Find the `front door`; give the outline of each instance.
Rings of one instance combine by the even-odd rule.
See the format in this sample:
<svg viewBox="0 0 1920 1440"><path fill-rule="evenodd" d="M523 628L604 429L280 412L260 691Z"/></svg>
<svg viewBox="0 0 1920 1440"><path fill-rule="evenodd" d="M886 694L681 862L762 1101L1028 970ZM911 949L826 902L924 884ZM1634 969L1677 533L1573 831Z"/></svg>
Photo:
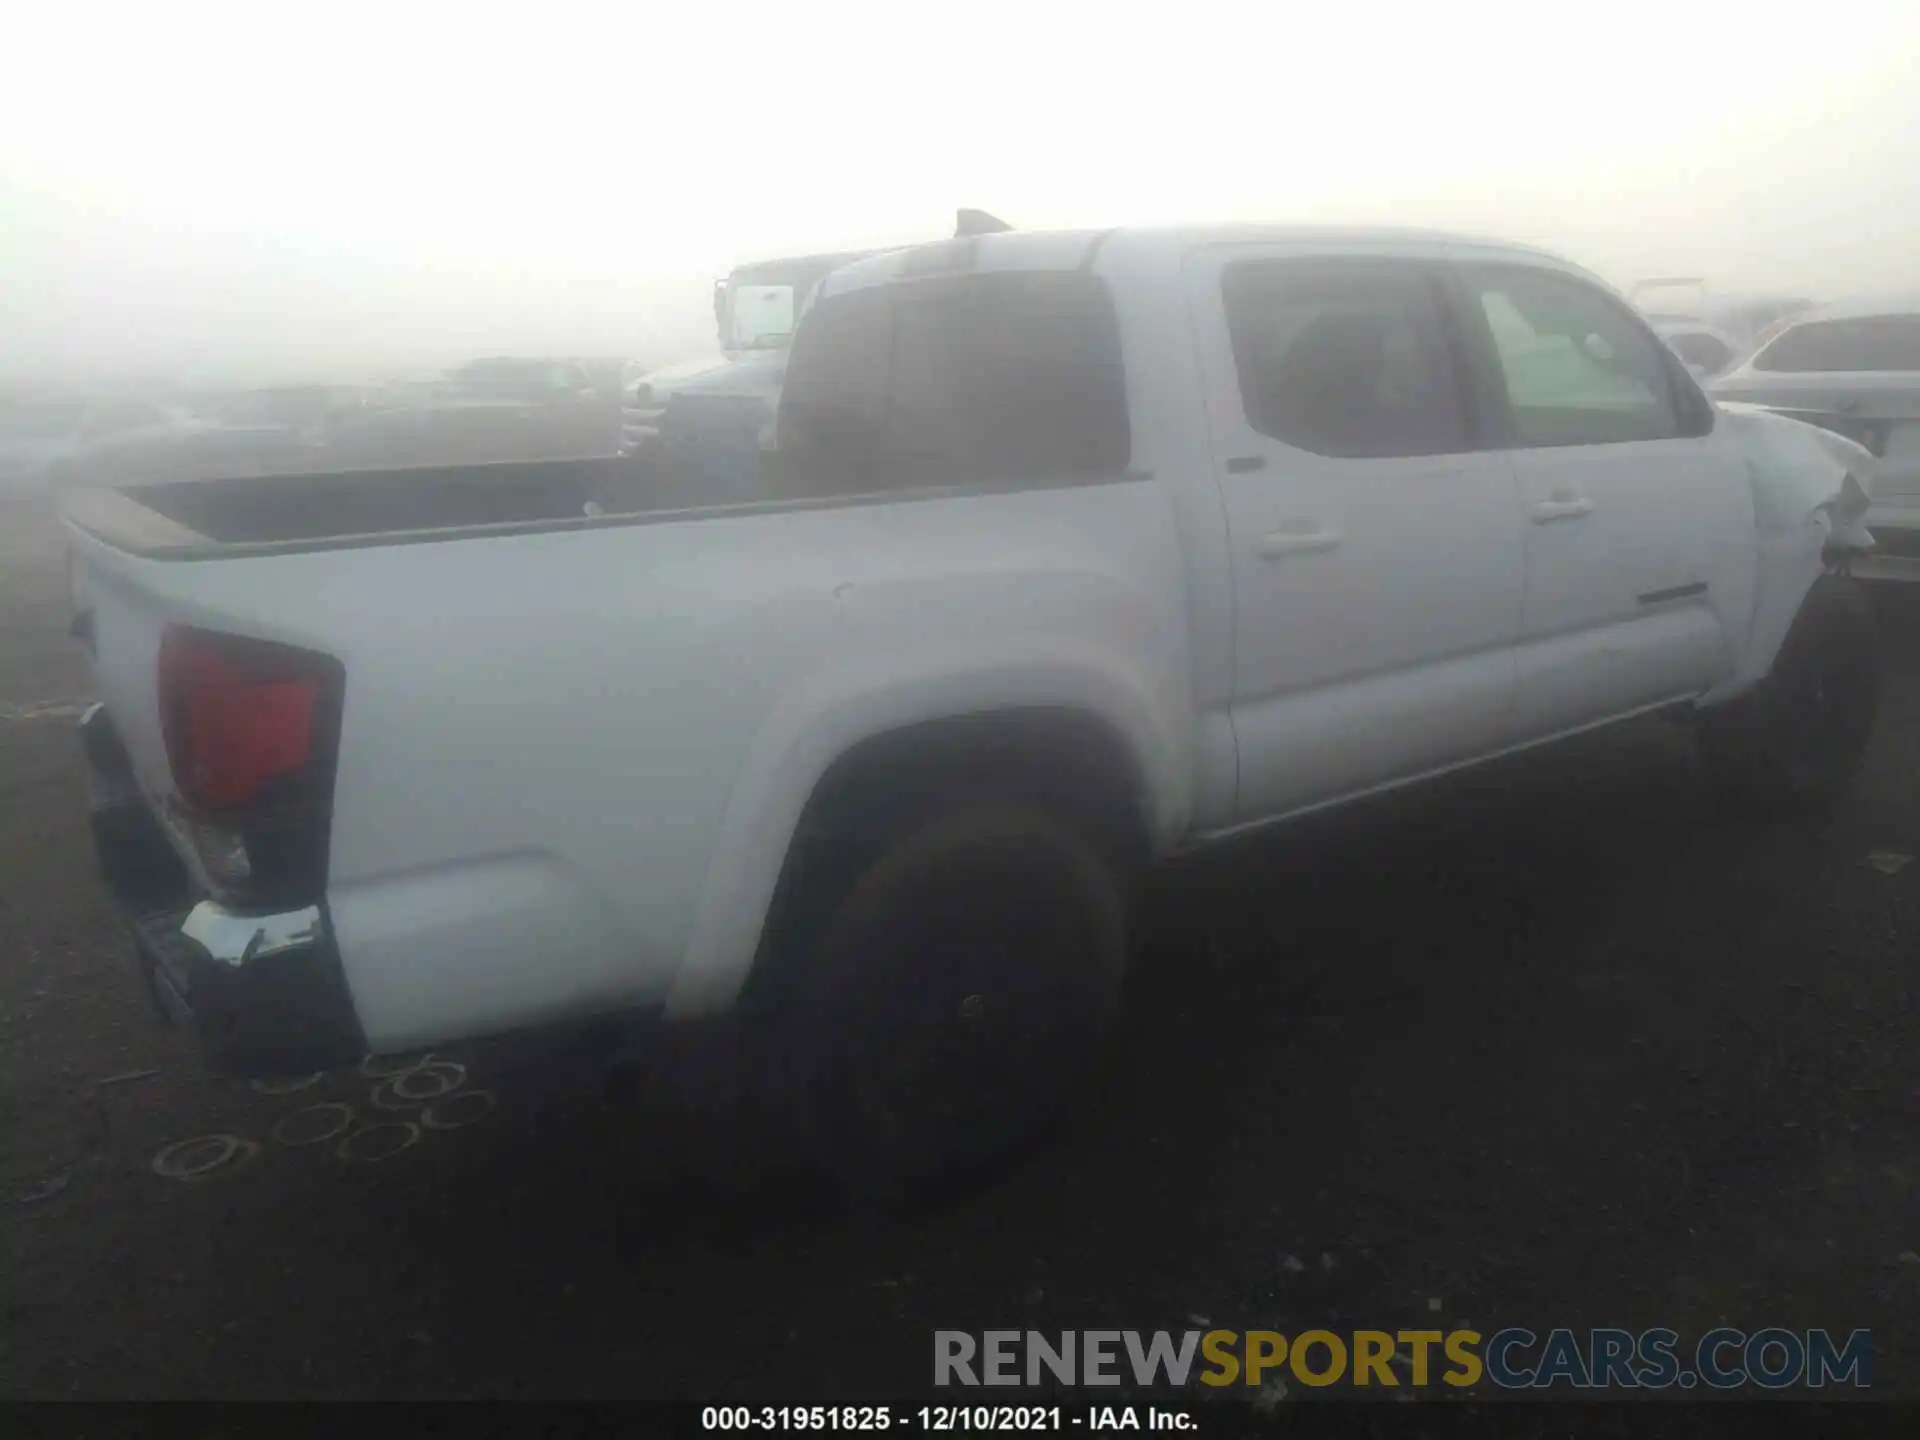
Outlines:
<svg viewBox="0 0 1920 1440"><path fill-rule="evenodd" d="M1713 410L1648 328L1602 288L1564 270L1520 263L1463 264L1455 271L1461 335L1476 358L1482 412L1512 461L1525 517L1525 597L1518 654L1515 724L1523 741L1549 737L1665 702L1696 696L1730 673L1735 659L1729 636L1741 632L1751 600L1752 494L1740 452L1713 434Z"/></svg>

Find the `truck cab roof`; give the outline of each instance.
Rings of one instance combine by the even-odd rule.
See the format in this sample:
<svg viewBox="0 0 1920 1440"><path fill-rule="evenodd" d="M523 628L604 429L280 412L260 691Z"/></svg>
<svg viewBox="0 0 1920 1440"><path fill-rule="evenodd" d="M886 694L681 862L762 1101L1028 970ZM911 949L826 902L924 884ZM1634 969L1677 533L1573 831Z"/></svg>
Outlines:
<svg viewBox="0 0 1920 1440"><path fill-rule="evenodd" d="M1217 245L1309 245L1335 251L1471 249L1480 253L1497 252L1574 271L1580 268L1548 251L1527 245L1466 234L1410 227L1221 224L1200 226L1014 231L938 241L876 254L838 269L822 284L822 295L838 294L876 284L962 270L1041 270L1078 268L1102 257L1129 271L1172 268L1192 249Z"/></svg>

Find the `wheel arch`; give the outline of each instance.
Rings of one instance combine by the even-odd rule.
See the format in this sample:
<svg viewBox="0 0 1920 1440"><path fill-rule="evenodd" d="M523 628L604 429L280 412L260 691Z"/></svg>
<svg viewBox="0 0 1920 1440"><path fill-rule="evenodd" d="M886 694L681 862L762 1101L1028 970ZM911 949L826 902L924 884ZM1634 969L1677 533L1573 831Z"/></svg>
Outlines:
<svg viewBox="0 0 1920 1440"><path fill-rule="evenodd" d="M1035 786L1048 800L1074 796L1084 815L1129 859L1163 854L1189 826L1193 800L1191 716L1161 702L1133 673L1084 659L1075 664L971 675L795 700L769 721L738 774L709 862L689 941L666 1007L670 1017L709 1014L730 1007L755 969L777 898L794 883L789 871L798 843L890 786L919 787L978 780L983 770Z"/></svg>

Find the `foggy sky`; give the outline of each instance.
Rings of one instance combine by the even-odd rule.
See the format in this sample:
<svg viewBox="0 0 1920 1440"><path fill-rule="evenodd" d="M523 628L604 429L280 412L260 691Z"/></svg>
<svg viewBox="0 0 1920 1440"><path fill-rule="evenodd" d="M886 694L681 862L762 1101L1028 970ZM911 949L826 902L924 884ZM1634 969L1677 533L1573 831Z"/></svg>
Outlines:
<svg viewBox="0 0 1920 1440"><path fill-rule="evenodd" d="M1723 290L1783 287L1823 297L1920 286L1920 4L1516 6L1450 3L1327 6L931 3L654 5L37 7L12 17L0 122L0 375L156 372L281 378L432 368L481 353L623 353L661 363L712 349L709 281L741 259L940 237L961 205L984 207L1022 227L1219 220L1414 223L1530 240L1570 255L1623 286L1650 274L1706 274Z"/></svg>

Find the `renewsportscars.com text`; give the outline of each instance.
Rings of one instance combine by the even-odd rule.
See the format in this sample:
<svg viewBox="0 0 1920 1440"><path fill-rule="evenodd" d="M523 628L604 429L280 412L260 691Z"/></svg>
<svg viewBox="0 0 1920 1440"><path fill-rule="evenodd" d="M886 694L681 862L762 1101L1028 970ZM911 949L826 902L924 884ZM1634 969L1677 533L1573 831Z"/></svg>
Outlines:
<svg viewBox="0 0 1920 1440"><path fill-rule="evenodd" d="M1277 1378L1311 1387L1471 1387L1484 1383L1510 1390L1713 1389L1870 1386L1871 1332L1856 1329L1838 1338L1828 1330L1714 1328L1688 1343L1673 1329L1534 1330L1509 1326L1486 1336L1471 1330L1307 1330L1292 1335L1269 1330L1039 1332L1008 1330L934 1332L934 1383L937 1387L1020 1386L1259 1386Z"/></svg>

